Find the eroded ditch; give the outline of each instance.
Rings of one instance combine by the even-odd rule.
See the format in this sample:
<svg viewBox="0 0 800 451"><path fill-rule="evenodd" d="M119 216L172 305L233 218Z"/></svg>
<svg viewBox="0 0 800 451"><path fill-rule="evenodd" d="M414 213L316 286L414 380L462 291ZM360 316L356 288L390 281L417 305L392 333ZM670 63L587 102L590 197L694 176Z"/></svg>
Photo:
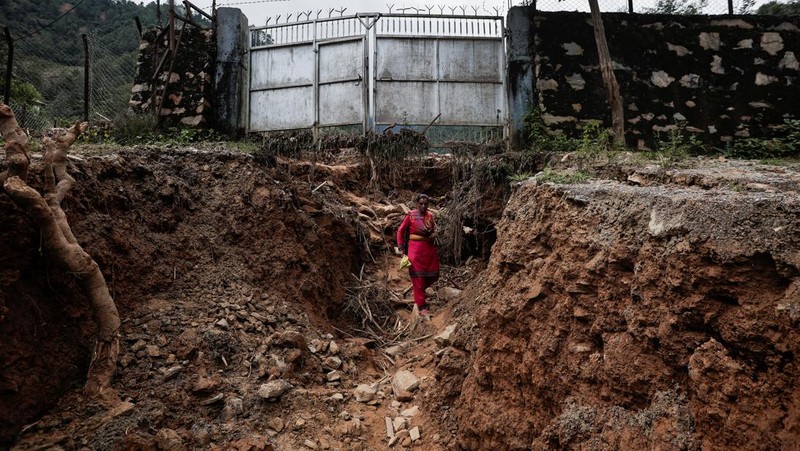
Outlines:
<svg viewBox="0 0 800 451"><path fill-rule="evenodd" d="M5 226L1 252L2 290L0 408L2 443L25 449L50 446L65 449L313 449L406 449L615 449L660 446L668 449L781 448L797 442L797 325L800 317L797 172L789 169L703 162L700 169L623 168L615 172L617 179L570 186L524 181L511 192L482 185L465 188L469 202L455 203L449 185L456 173L445 158L434 158L378 192L369 187L369 170L354 160L316 162L286 161L269 168L247 156L215 151L135 149L73 163L77 184L67 211L77 235L105 272L123 316L123 347L114 386L122 402L113 407L84 400L76 389L85 373L92 338L88 307L69 276L50 271L46 257L37 252L38 233L4 196L0 200ZM355 273L401 296L407 282L389 253L392 232L413 192L425 190L465 216L451 228L462 228L460 260L470 264L451 269L438 285L455 297L440 297L434 321L399 339L406 344L388 354L371 337L357 336L352 319L341 313ZM413 372L421 381L410 399L396 396L390 377L401 369ZM417 426L422 438L393 441L387 435L385 417L408 430ZM261 385L281 379L292 386L275 401L259 396ZM450 340L436 342L431 338L453 323L458 327ZM401 322L411 323L406 305L391 303ZM375 387L371 400L359 399L361 383Z"/></svg>

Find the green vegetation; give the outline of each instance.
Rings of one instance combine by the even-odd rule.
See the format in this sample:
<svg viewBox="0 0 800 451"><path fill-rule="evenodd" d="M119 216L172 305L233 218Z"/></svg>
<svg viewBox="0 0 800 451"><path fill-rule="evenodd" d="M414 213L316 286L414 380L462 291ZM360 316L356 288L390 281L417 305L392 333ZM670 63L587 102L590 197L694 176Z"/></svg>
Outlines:
<svg viewBox="0 0 800 451"><path fill-rule="evenodd" d="M139 38L134 18L138 16L145 27L156 23L156 4L136 2L128 0L85 0L79 3L59 0L7 0L0 3L0 26L8 26L14 40L13 82L16 88L12 89L11 100L15 107L37 106L36 110L28 109L26 117L22 117L23 126L37 129L50 127L56 121L80 119L83 115L83 100L84 52L82 34L88 34L90 61L92 72L92 109L107 117L112 118L126 109L132 83ZM8 51L5 40L0 38L0 65L4 76Z"/></svg>
<svg viewBox="0 0 800 451"><path fill-rule="evenodd" d="M650 161L655 161L659 166L666 167L672 167L686 160L692 155L702 153L704 150L702 142L696 135L686 131L686 122L678 122L675 127L671 128L666 132L657 134L656 148L652 151L644 153L645 158Z"/></svg>
<svg viewBox="0 0 800 451"><path fill-rule="evenodd" d="M738 139L724 152L727 156L735 158L756 159L782 159L796 157L800 154L800 120L796 119L785 119L783 124L774 128L772 136L757 138L746 138Z"/></svg>
<svg viewBox="0 0 800 451"><path fill-rule="evenodd" d="M757 9L757 14L784 16L796 16L800 15L800 0L785 2L779 2L774 0L763 4Z"/></svg>

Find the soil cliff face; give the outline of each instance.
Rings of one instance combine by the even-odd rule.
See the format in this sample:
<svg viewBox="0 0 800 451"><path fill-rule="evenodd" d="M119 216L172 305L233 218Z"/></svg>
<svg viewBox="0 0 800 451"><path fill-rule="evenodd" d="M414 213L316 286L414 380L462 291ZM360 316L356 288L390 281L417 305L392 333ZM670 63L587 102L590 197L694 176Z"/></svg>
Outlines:
<svg viewBox="0 0 800 451"><path fill-rule="evenodd" d="M310 323L327 327L326 312L340 306L350 271L360 259L355 227L341 213L325 207L325 188L309 195L286 174L257 164L250 156L230 153L136 148L111 156L86 158L70 165L77 182L64 207L77 239L99 264L123 316L123 342L118 380L134 392L152 385L146 349L135 345L140 341L162 349L151 348L151 357L189 359L205 341L212 346L245 330L269 335L284 321L302 329ZM39 250L39 232L6 195L0 195L0 216L4 225L0 241L0 368L0 447L13 440L14 434L55 403L74 384L80 385L86 372L93 337L89 306L72 277L50 267L47 255ZM206 324L224 320L225 335L204 336ZM255 321L247 312L273 312ZM237 350L227 345L227 358L231 360Z"/></svg>
<svg viewBox="0 0 800 451"><path fill-rule="evenodd" d="M731 190L728 183L717 180L704 187L633 186L616 182L597 182L583 185L521 184L506 208L487 270L464 295L464 303L483 305L475 318L477 327L465 328L459 341L472 360L462 359L465 350L450 349L439 364L437 377L460 433L460 446L465 449L542 449L551 448L612 449L789 449L800 441L800 371L795 360L800 344L800 291L797 284L800 265L800 202L795 181L783 186L737 184L748 189ZM682 181L697 180L684 174Z"/></svg>

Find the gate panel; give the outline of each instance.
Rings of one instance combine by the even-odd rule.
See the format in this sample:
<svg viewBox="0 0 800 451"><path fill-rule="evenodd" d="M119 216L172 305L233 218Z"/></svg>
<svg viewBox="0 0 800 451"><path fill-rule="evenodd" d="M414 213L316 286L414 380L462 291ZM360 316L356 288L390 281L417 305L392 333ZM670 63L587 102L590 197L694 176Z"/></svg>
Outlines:
<svg viewBox="0 0 800 451"><path fill-rule="evenodd" d="M365 115L364 98L364 58L365 52L364 39L360 37L355 39L330 43L319 43L319 108L318 123L320 127L363 124Z"/></svg>
<svg viewBox="0 0 800 451"><path fill-rule="evenodd" d="M306 87L256 91L251 93L251 110L250 117L251 131L265 131L310 128L314 121L313 112L314 94L312 86Z"/></svg>
<svg viewBox="0 0 800 451"><path fill-rule="evenodd" d="M439 87L440 91L441 117L439 123L449 125L468 125L497 126L502 125L502 121L497 118L504 110L504 97L501 89L502 85L481 83L440 83Z"/></svg>
<svg viewBox="0 0 800 451"><path fill-rule="evenodd" d="M312 45L305 45L253 50L251 58L251 90L267 89L290 86L309 85L313 84L314 64L314 54Z"/></svg>
<svg viewBox="0 0 800 451"><path fill-rule="evenodd" d="M435 83L414 81L394 82L383 81L377 84L376 101L376 123L388 125L394 124L401 125L427 124L439 113L436 101Z"/></svg>
<svg viewBox="0 0 800 451"><path fill-rule="evenodd" d="M503 48L502 41L494 40L483 40L469 39L447 40L439 40L439 71L441 80L446 81L454 80L459 81L470 81L496 83L502 84L501 74L503 73Z"/></svg>

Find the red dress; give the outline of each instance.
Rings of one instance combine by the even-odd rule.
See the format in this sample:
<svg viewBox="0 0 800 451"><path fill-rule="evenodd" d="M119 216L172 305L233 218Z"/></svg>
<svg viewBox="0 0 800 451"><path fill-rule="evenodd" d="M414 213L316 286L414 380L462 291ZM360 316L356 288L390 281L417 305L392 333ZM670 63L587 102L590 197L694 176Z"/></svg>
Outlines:
<svg viewBox="0 0 800 451"><path fill-rule="evenodd" d="M432 241L432 236L435 229L435 224L430 211L422 215L416 208L407 214L397 231L397 246L407 254L411 263L409 271L413 287L414 303L421 309L426 308L425 295L425 289L433 284L439 277L439 263L437 250Z"/></svg>

